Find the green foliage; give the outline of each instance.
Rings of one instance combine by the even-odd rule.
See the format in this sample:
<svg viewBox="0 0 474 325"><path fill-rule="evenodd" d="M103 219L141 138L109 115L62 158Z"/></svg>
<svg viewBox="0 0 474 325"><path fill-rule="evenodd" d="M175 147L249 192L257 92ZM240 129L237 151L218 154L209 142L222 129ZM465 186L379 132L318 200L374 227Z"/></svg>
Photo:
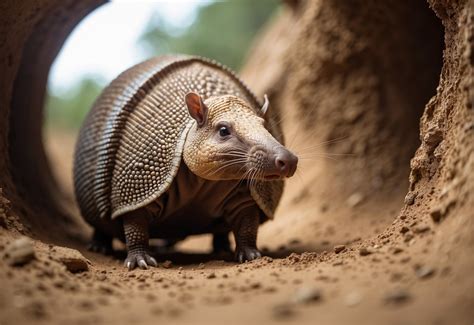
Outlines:
<svg viewBox="0 0 474 325"><path fill-rule="evenodd" d="M215 2L200 8L194 22L188 27L184 29L174 29L163 21L159 15L155 15L142 38L142 43L147 51L152 55L157 55L167 53L182 53L199 55L211 58L227 65L236 70L240 68L245 55L249 48L253 39L258 31L279 5L279 0L230 0Z"/></svg>
<svg viewBox="0 0 474 325"><path fill-rule="evenodd" d="M235 70L239 69L255 35L265 22L273 13L279 4L280 0L229 0L213 2L199 8L194 21L186 27L177 29L164 22L158 13L154 15L139 43L151 55L157 55L171 53L182 53L199 55L211 58L227 65ZM56 94L49 89L46 104L46 127L69 129L75 129L79 128L85 116L100 93L105 82L97 77L88 76L78 82L64 93Z"/></svg>
<svg viewBox="0 0 474 325"><path fill-rule="evenodd" d="M93 103L100 93L103 88L103 82L100 81L100 78L88 76L76 84L64 94L56 95L49 90L46 101L46 115L47 127L50 127L66 129L77 129L81 124L85 116L90 109Z"/></svg>

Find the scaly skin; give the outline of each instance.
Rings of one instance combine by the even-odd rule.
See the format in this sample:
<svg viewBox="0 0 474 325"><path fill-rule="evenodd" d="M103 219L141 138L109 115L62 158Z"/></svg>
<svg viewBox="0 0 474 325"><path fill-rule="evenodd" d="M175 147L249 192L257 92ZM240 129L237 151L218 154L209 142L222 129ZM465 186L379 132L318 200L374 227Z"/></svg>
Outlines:
<svg viewBox="0 0 474 325"><path fill-rule="evenodd" d="M158 265L155 259L148 254L149 229L149 222L147 217L143 215L131 213L123 217L123 223L127 249L128 253L126 258L124 264L130 271L137 266L143 269L148 269L148 266L156 266Z"/></svg>
<svg viewBox="0 0 474 325"><path fill-rule="evenodd" d="M259 224L259 219L258 212L253 209L244 209L242 213L233 220L232 225L233 233L235 238L236 244L235 256L237 261L241 263L254 260L262 256L256 246L257 236Z"/></svg>

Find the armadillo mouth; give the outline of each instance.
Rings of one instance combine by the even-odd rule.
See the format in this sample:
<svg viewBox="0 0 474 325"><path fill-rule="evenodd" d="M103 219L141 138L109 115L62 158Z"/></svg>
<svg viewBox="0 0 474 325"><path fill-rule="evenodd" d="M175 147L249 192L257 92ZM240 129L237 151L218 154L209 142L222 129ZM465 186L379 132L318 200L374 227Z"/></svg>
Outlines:
<svg viewBox="0 0 474 325"><path fill-rule="evenodd" d="M281 176L277 174L272 174L274 175L270 175L264 176L265 181L266 180L275 180L283 178Z"/></svg>

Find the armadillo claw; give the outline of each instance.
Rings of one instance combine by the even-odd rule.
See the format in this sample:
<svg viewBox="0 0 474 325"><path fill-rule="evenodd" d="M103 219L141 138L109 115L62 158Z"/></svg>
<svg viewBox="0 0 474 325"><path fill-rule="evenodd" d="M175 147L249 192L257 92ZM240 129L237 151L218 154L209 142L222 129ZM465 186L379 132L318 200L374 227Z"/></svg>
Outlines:
<svg viewBox="0 0 474 325"><path fill-rule="evenodd" d="M246 247L242 248L237 248L236 253L237 262L242 263L246 261L251 261L261 257L262 255L258 250L258 249L250 247Z"/></svg>
<svg viewBox="0 0 474 325"><path fill-rule="evenodd" d="M145 252L129 252L127 258L125 259L124 266L129 269L127 270L132 270L138 266L141 269L148 269L149 265L154 267L158 266L158 264L156 260L147 253Z"/></svg>

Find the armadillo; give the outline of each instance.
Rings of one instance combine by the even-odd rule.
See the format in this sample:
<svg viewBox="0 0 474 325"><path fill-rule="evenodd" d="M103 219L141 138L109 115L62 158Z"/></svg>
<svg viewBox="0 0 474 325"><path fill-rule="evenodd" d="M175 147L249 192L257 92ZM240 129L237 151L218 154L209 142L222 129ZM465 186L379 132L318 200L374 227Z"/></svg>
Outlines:
<svg viewBox="0 0 474 325"><path fill-rule="evenodd" d="M177 240L196 234L212 233L214 250L230 250L229 233L234 233L236 259L241 262L261 257L256 245L258 228L261 223L272 218L283 191L283 180L296 172L298 157L284 147L281 132L278 125L266 112L269 106L268 97L262 104L243 82L229 69L212 60L193 56L178 55L156 57L138 64L122 73L106 87L93 106L82 125L76 145L74 161L74 180L75 194L83 218L95 229L90 248L95 251L110 251L113 237L125 242L127 250L125 266L131 269L138 267L145 269L158 264L149 252L149 238Z"/></svg>

